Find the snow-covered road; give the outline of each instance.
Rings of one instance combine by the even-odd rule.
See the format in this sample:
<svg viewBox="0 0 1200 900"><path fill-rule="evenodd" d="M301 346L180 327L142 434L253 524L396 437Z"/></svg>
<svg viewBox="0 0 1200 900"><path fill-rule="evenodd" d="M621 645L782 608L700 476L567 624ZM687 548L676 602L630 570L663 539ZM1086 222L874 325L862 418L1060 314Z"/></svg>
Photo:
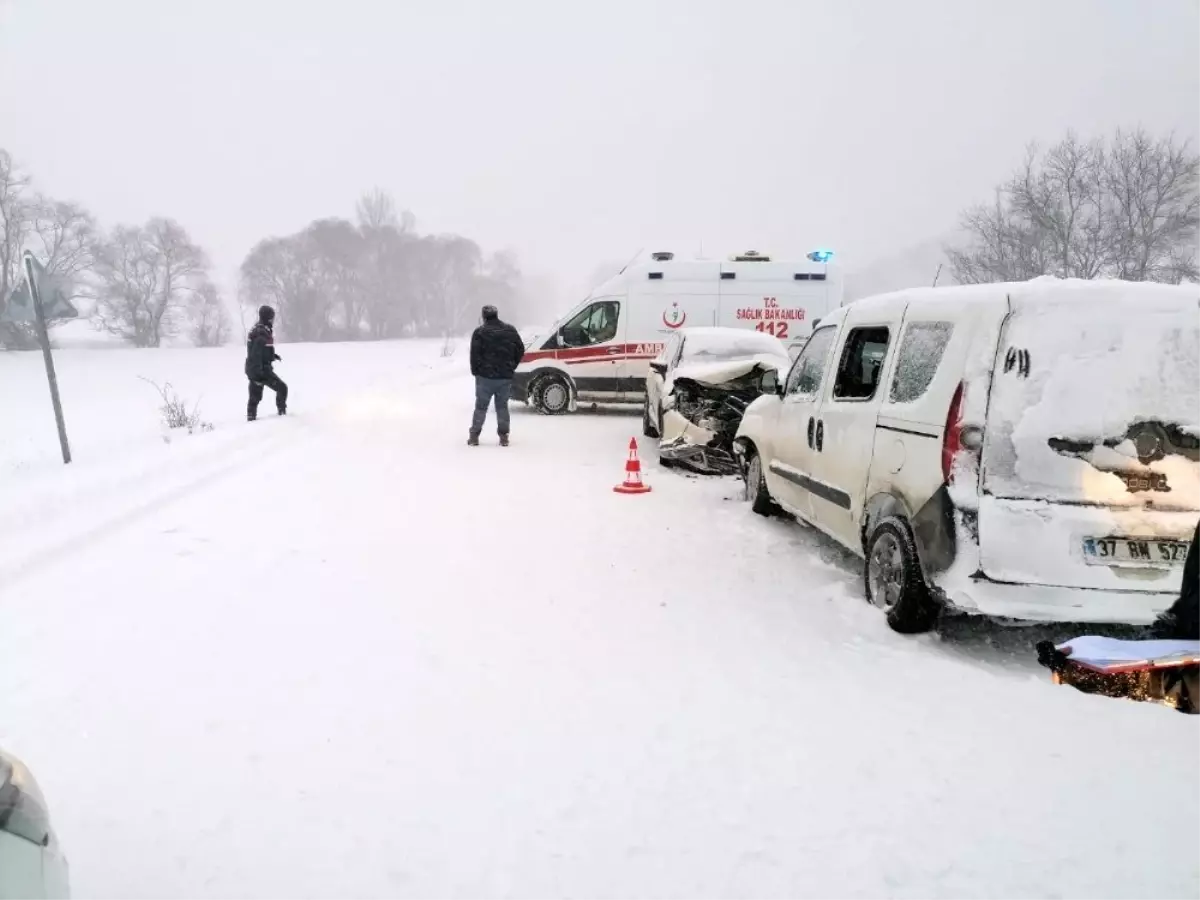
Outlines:
<svg viewBox="0 0 1200 900"><path fill-rule="evenodd" d="M608 896L1194 896L1200 891L1200 774L1196 720L1155 706L1094 698L1053 686L1033 664L1031 633L988 627L914 639L896 636L862 600L857 564L806 528L751 516L732 481L690 479L643 461L654 493L636 498L613 494L638 417L604 411L551 420L516 409L513 448L464 446L471 392L461 359L441 360L434 344L284 347L296 416L244 424L237 351L77 351L58 354L78 462L58 467L37 357L0 354L0 419L19 436L0 447L0 744L30 763L46 791L79 897ZM161 442L154 423L154 395L134 375L169 379L213 414L214 432Z"/></svg>

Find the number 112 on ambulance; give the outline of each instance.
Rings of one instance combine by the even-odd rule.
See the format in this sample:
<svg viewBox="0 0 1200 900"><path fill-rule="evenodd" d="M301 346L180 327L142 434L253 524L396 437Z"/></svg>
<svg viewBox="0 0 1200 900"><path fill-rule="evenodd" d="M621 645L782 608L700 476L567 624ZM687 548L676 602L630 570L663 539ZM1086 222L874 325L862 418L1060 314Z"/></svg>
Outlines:
<svg viewBox="0 0 1200 900"><path fill-rule="evenodd" d="M736 315L738 320L755 321L755 330L772 334L781 340L786 340L789 336L789 322L803 322L805 318L805 309L796 307L790 308L780 307L777 297L764 297L761 307L738 308Z"/></svg>

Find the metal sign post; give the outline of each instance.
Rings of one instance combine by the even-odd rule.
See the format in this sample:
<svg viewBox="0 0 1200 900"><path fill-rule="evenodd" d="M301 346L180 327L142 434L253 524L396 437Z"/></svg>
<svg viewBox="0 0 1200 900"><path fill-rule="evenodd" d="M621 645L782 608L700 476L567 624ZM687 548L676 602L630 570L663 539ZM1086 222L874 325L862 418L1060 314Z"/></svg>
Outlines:
<svg viewBox="0 0 1200 900"><path fill-rule="evenodd" d="M39 268L30 252L26 251L24 255L24 265L26 277L33 303L35 324L43 355L60 444L64 464L71 463L71 455L58 388L40 289L34 267Z"/></svg>

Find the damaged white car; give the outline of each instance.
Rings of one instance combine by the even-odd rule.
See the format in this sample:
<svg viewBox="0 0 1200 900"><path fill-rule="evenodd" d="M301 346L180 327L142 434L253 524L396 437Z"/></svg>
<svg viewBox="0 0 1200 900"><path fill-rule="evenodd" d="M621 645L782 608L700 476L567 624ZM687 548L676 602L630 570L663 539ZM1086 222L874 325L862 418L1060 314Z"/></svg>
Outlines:
<svg viewBox="0 0 1200 900"><path fill-rule="evenodd" d="M746 407L761 394L760 385L764 371L785 372L791 363L786 347L770 333L723 327L681 328L670 336L659 356L652 360L646 382L646 400L643 413L643 431L646 436L659 438L659 462L678 465L704 474L735 474L739 471L732 444Z"/></svg>

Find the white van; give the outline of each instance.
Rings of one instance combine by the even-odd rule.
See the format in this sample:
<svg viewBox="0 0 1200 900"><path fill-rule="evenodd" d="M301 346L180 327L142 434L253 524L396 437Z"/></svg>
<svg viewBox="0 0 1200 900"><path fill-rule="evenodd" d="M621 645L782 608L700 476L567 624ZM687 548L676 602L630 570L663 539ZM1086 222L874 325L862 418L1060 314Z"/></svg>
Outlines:
<svg viewBox="0 0 1200 900"><path fill-rule="evenodd" d="M824 317L781 385L772 383L745 413L736 440L751 503L760 514L780 505L866 559L865 591L897 631L916 632L932 628L941 606L1010 619L1145 624L1178 597L1187 546L1200 518L1200 294L1196 287L1040 278L1026 283L918 289L859 300Z"/></svg>
<svg viewBox="0 0 1200 900"><path fill-rule="evenodd" d="M815 252L804 262L781 262L751 251L723 260L677 260L672 253L654 253L649 260L630 264L557 322L549 333L531 340L514 379L513 398L526 401L548 415L572 410L577 400L614 403L642 403L649 363L661 350L668 336L686 325L740 327L772 334L786 345L806 340L811 331L810 323L841 303L841 284L825 252Z"/></svg>

